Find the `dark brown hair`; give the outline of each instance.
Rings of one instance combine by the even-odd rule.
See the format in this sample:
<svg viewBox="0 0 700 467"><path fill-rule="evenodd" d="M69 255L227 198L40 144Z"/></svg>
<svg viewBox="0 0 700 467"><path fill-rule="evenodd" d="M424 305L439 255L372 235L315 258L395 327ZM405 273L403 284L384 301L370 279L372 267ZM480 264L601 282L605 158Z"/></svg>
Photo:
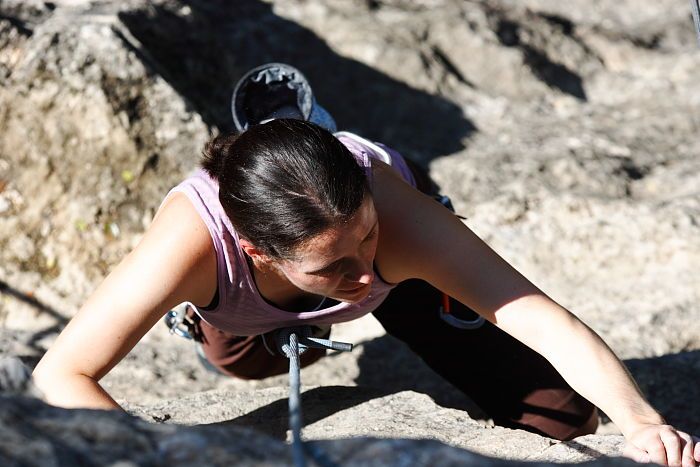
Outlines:
<svg viewBox="0 0 700 467"><path fill-rule="evenodd" d="M327 229L348 221L358 209L369 192L369 186L364 172L347 148L330 133L318 126L302 120L280 119L252 127L241 134L232 134L214 137L204 148L202 165L209 175L219 182L219 199L238 234L272 257L279 259L292 259L297 246Z"/></svg>

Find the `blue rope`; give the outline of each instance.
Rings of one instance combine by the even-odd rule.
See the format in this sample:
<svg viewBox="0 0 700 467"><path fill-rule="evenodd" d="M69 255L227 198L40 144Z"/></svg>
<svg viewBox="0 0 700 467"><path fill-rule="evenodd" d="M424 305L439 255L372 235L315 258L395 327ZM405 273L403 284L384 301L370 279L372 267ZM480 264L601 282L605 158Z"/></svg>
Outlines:
<svg viewBox="0 0 700 467"><path fill-rule="evenodd" d="M297 334L293 332L289 334L287 343L283 344L282 349L289 360L289 380L290 384L289 403L289 422L292 435L292 453L294 464L299 467L306 467L306 461L301 437L302 419L300 397L300 354Z"/></svg>
<svg viewBox="0 0 700 467"><path fill-rule="evenodd" d="M279 351L289 359L289 381L290 385L289 402L289 422L292 435L292 455L295 467L306 467L306 456L310 458L318 465L322 467L338 467L319 447L312 443L303 441L301 435L303 422L300 392L300 355L308 348L314 348L329 349L341 351L352 351L352 344L310 337L312 333L310 325L296 328L285 328L277 331L276 342Z"/></svg>

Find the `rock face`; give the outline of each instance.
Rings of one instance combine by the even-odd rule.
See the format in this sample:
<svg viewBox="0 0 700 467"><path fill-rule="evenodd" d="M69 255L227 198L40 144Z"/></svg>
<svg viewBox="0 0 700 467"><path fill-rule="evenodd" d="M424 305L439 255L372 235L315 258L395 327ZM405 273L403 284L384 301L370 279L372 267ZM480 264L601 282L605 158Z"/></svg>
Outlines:
<svg viewBox="0 0 700 467"><path fill-rule="evenodd" d="M147 418L171 423L149 423L123 413L88 410L66 410L52 407L20 393L11 398L0 394L0 459L4 465L42 466L49 465L176 465L290 465L290 452L283 442L264 435L258 431L284 436L285 430L281 415L286 404L285 395L278 387L251 393L207 392L145 408L129 408ZM335 414L323 422L323 426L313 422L306 430L306 436L315 439L333 438L315 444L335 463L348 466L417 465L518 466L520 462L487 457L458 448L478 446L477 452L508 457L514 447L523 452L537 452L526 465L531 466L552 465L540 459L577 461L617 451L620 437L603 440L590 436L552 447L550 440L532 434L499 428L485 429L462 413L451 409L444 409L435 414L432 400L409 393L401 393L389 398L380 398L356 388L323 387L311 389L305 393L304 403L316 407L328 405L329 399L352 406L369 399L368 403ZM0 363L0 382L6 373L16 373L22 364L16 359L3 359ZM604 457L595 463L601 466L636 466L631 460ZM458 435L447 444L422 438L433 438L442 432L445 443L449 433ZM371 437L379 432L384 438L396 432L409 439L382 439ZM405 422L415 427L415 415L420 420L421 431L406 431ZM374 423L359 423L370 411ZM15 379L14 384L29 383L26 379ZM312 410L310 416L315 419L320 413ZM179 426L197 422L195 427ZM349 435L354 439L337 439ZM409 406L413 413L404 412ZM262 403L265 407L253 408Z"/></svg>
<svg viewBox="0 0 700 467"><path fill-rule="evenodd" d="M4 465L40 466L53 465L139 465L172 466L207 465L215 466L238 465L290 465L289 449L286 445L254 431L234 426L220 425L181 427L170 424L147 423L124 414L85 410L67 411L48 406L35 399L0 397L0 434L0 459ZM361 437L340 441L324 441L316 444L339 465L358 466L379 466L391 464L426 466L433 465L492 466L510 467L523 464L511 461L490 458L449 446L436 441L400 439L392 440ZM595 463L601 466L631 466L636 464L628 460L608 458ZM528 466L537 467L552 464L532 461Z"/></svg>
<svg viewBox="0 0 700 467"><path fill-rule="evenodd" d="M470 227L527 276L594 328L627 363L645 393L671 424L700 434L700 390L695 382L700 374L700 222L700 95L696 84L700 61L687 2L662 0L642 6L632 1L487 0L271 1L37 1L0 0L0 352L33 365L104 276L134 247L169 189L196 167L202 144L214 133L230 130L229 99L235 80L251 67L269 61L288 61L308 75L319 101L336 117L340 127L389 144L428 167ZM11 393L26 393L21 367L3 362L0 454L3 465L110 464L119 462L184 464L287 463L285 376L252 382L228 380L203 371L190 345L171 336L158 325L102 382L109 392L143 420L92 411L63 411ZM304 370L307 434L343 464L408 464L513 465L472 453L517 460L579 462L619 452L621 440L605 417L599 434L564 444L524 432L489 427L480 411L367 318L334 328L336 338L360 343L354 353L333 355ZM598 459L599 465L625 465L622 459Z"/></svg>

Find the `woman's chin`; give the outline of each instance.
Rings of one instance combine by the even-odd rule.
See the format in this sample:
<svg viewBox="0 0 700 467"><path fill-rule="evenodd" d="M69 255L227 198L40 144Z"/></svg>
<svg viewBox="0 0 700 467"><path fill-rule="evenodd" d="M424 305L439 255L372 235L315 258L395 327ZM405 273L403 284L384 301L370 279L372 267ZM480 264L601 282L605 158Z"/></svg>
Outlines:
<svg viewBox="0 0 700 467"><path fill-rule="evenodd" d="M340 290L336 291L333 298L340 301L347 303L355 303L360 301L365 298L368 294L371 288L371 284L365 284L355 289L347 290Z"/></svg>

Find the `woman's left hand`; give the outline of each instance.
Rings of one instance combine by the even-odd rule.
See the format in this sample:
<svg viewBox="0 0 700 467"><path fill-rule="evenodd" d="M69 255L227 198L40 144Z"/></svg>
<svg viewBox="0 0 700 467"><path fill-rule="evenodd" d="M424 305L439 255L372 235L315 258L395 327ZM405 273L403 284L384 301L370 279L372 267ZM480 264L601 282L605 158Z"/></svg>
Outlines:
<svg viewBox="0 0 700 467"><path fill-rule="evenodd" d="M641 427L634 431L628 436L623 455L639 462L653 462L663 465L685 467L696 467L700 462L700 438L692 436L669 425L648 424Z"/></svg>

